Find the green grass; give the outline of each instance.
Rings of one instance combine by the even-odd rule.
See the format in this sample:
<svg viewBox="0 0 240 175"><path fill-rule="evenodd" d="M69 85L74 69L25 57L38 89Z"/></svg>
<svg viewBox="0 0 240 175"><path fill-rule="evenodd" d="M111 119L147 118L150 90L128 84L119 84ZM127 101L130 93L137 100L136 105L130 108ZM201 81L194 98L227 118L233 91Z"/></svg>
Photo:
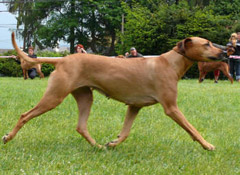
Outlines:
<svg viewBox="0 0 240 175"><path fill-rule="evenodd" d="M212 80L205 80L201 85L195 80L180 80L178 87L178 103L179 107L189 121L193 124L206 140L216 146L216 150L211 152L203 149L197 142L193 142L188 134L168 117L164 115L162 107L158 105L142 108L132 128L131 133L127 140L114 149L102 150L90 146L75 130L78 117L77 106L71 94L57 108L43 115L32 120L21 129L15 138L6 145L0 144L0 175L17 174L25 174L30 175L41 174L81 174L85 175L110 174L135 174L140 175L144 174L151 175L169 174L200 175L231 175L240 174L240 84L235 82L232 86L228 81L220 81L215 85ZM25 81L21 78L0 78L0 137L12 130L19 118L21 113L26 112L37 104L46 88L48 79L41 80L37 79ZM116 138L122 127L126 109L126 105L104 97L94 91L94 102L88 124L89 131L99 144L104 144Z"/></svg>

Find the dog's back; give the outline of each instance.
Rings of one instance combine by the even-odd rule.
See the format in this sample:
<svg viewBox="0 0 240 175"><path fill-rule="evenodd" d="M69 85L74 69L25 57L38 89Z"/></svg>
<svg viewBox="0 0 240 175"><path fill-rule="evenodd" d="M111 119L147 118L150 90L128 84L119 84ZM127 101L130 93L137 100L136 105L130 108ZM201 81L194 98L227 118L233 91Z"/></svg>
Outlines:
<svg viewBox="0 0 240 175"><path fill-rule="evenodd" d="M198 65L199 71L206 72L210 72L215 70L219 70L223 71L225 69L229 70L228 69L228 64L224 62L198 62Z"/></svg>

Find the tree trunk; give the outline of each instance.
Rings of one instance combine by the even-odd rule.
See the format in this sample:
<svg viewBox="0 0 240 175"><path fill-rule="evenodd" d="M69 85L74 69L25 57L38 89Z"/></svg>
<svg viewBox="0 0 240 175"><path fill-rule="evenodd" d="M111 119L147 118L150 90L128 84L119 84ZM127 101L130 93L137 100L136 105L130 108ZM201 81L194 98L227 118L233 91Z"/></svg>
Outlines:
<svg viewBox="0 0 240 175"><path fill-rule="evenodd" d="M76 27L72 26L70 28L70 37L69 35L70 43L70 53L74 53L74 49L75 39L75 28ZM75 12L75 1L71 1L71 14L74 14Z"/></svg>
<svg viewBox="0 0 240 175"><path fill-rule="evenodd" d="M107 54L108 56L109 54L109 56L114 54L115 45L116 35L115 31L114 30L111 34L111 38L112 42L111 40L111 45Z"/></svg>
<svg viewBox="0 0 240 175"><path fill-rule="evenodd" d="M26 36L24 34L23 41L23 49L25 52L26 48Z"/></svg>
<svg viewBox="0 0 240 175"><path fill-rule="evenodd" d="M74 34L74 27L71 27L70 30L70 53L74 53L74 45L75 41L74 36L75 32Z"/></svg>
<svg viewBox="0 0 240 175"><path fill-rule="evenodd" d="M96 45L96 41L97 39L95 35L96 35L96 33L95 26L93 25L96 21L95 15L93 10L92 13L92 23L90 31L91 29L91 38L92 38L90 46L92 51L95 53L97 53Z"/></svg>

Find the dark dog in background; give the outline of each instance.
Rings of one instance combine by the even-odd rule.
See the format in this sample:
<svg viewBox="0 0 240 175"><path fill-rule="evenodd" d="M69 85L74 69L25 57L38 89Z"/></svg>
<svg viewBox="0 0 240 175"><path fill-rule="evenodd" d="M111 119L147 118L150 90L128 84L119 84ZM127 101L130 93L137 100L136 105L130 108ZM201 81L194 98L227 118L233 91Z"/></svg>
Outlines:
<svg viewBox="0 0 240 175"><path fill-rule="evenodd" d="M207 73L213 71L219 70L223 72L223 73L231 82L232 84L233 82L233 78L230 76L229 71L229 67L227 63L223 62L198 62L199 76L199 83L203 82L204 79ZM214 75L215 77L215 83L218 79L218 75Z"/></svg>
<svg viewBox="0 0 240 175"><path fill-rule="evenodd" d="M215 82L217 82L219 75L220 72L219 73L215 73L215 71L221 71L222 71L225 76L233 83L233 79L230 75L229 70L229 65L225 62L198 62L199 76L199 83L203 82L207 73L213 71L214 71L214 74ZM228 56L234 53L235 51L236 50L232 47L226 47L220 48L222 46L215 44L213 45L215 46L223 50L226 49L227 55Z"/></svg>

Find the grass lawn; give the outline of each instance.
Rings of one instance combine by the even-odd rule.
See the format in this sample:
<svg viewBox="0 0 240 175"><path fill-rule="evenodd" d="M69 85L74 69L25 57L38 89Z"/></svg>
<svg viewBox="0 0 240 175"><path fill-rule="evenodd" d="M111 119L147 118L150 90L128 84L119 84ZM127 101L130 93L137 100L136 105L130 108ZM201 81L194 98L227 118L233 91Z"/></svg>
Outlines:
<svg viewBox="0 0 240 175"><path fill-rule="evenodd" d="M205 80L201 85L196 80L181 80L178 85L178 103L179 107L189 121L202 135L206 140L216 146L216 151L205 151L197 142L193 142L187 133L163 113L163 109L159 104L144 108L140 112L132 128L131 133L127 140L114 149L101 150L90 146L75 130L78 118L77 106L71 94L55 109L32 120L23 127L14 139L5 145L0 143L0 175L12 174L17 175L25 174L30 175L60 174L107 175L113 174L126 175L131 174L144 175L180 174L187 175L231 175L240 174L240 84L236 82L232 85L227 81L220 81L215 85L212 80ZM45 91L47 84L47 79L24 80L20 78L0 78L0 137L12 130L19 118L21 113L26 112L37 104ZM88 124L89 131L99 144L104 144L116 138L121 129L127 107L123 104L105 97L94 91L94 102Z"/></svg>

